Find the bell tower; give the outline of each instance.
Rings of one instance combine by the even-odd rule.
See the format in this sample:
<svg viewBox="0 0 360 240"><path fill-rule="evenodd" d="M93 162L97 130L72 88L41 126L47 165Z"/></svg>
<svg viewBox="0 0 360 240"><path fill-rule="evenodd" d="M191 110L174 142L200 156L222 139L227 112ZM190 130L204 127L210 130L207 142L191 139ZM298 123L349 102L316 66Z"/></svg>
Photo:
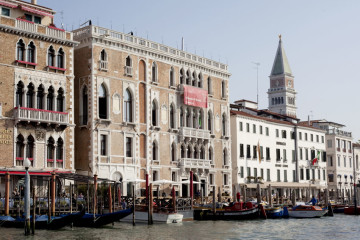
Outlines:
<svg viewBox="0 0 360 240"><path fill-rule="evenodd" d="M268 90L269 106L269 110L276 113L293 117L296 117L296 92L294 88L294 78L284 50L282 42L281 35L279 35L279 42L276 54L271 73L270 77L270 87Z"/></svg>

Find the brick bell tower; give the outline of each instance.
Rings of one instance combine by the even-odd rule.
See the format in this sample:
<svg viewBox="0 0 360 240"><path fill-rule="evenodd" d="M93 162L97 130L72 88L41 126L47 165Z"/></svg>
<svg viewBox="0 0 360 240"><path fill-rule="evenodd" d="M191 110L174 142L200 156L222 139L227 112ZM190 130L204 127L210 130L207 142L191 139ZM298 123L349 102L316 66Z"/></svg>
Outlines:
<svg viewBox="0 0 360 240"><path fill-rule="evenodd" d="M276 54L271 73L270 77L270 88L268 89L269 107L270 111L289 116L296 117L296 95L297 93L294 88L294 78L284 50L282 42L281 35L279 35L279 42Z"/></svg>

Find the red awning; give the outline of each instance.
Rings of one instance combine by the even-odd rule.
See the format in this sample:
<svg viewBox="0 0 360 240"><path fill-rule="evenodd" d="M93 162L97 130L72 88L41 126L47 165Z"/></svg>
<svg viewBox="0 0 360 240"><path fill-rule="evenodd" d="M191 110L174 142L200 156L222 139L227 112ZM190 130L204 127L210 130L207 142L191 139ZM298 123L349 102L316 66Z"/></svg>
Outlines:
<svg viewBox="0 0 360 240"><path fill-rule="evenodd" d="M24 6L21 6L21 9L24 11L32 13L43 16L47 16L52 18L55 17L51 14L44 11L39 10L32 8Z"/></svg>
<svg viewBox="0 0 360 240"><path fill-rule="evenodd" d="M13 3L8 2L3 0L0 0L0 5L12 8L17 8L18 5Z"/></svg>
<svg viewBox="0 0 360 240"><path fill-rule="evenodd" d="M39 171L29 171L29 174L35 176L51 176L52 171L41 172ZM7 172L9 172L11 176L12 175L25 175L25 171L8 171L1 170L0 173L0 175L4 175ZM71 171L55 171L55 173L71 173Z"/></svg>

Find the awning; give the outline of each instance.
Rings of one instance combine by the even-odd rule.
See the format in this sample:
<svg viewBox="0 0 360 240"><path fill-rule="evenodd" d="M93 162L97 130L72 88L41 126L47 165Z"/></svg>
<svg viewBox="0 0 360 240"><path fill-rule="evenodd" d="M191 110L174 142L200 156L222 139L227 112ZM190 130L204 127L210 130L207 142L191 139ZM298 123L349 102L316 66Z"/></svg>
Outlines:
<svg viewBox="0 0 360 240"><path fill-rule="evenodd" d="M32 8L24 6L21 6L21 9L24 11L32 13L43 16L47 16L52 18L55 17L51 14L44 11L39 10Z"/></svg>
<svg viewBox="0 0 360 240"><path fill-rule="evenodd" d="M12 8L17 8L18 5L13 3L8 2L3 0L0 0L0 5Z"/></svg>
<svg viewBox="0 0 360 240"><path fill-rule="evenodd" d="M29 175L36 176L51 176L51 173L54 171L29 171ZM10 175L24 175L27 173L24 171L10 171L0 170L0 175L5 175L8 171ZM62 171L55 171L56 175L59 175L61 173L72 173L68 171L67 172L63 171Z"/></svg>

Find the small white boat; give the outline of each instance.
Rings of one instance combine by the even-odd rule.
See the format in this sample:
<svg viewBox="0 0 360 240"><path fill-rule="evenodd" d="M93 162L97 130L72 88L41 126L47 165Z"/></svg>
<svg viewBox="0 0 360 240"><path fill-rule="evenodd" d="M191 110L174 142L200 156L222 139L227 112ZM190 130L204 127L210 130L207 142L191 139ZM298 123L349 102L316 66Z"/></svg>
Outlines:
<svg viewBox="0 0 360 240"><path fill-rule="evenodd" d="M296 218L317 218L321 217L327 213L327 210L323 210L322 208L318 206L304 205L300 205L288 210L289 216L289 217Z"/></svg>
<svg viewBox="0 0 360 240"><path fill-rule="evenodd" d="M183 214L177 213L153 213L153 222L156 223L181 223L183 219ZM135 221L138 222L148 222L148 212L140 211L136 211L135 214ZM133 216L131 213L130 215L120 220L123 221L128 221L126 222L132 221L133 217Z"/></svg>

